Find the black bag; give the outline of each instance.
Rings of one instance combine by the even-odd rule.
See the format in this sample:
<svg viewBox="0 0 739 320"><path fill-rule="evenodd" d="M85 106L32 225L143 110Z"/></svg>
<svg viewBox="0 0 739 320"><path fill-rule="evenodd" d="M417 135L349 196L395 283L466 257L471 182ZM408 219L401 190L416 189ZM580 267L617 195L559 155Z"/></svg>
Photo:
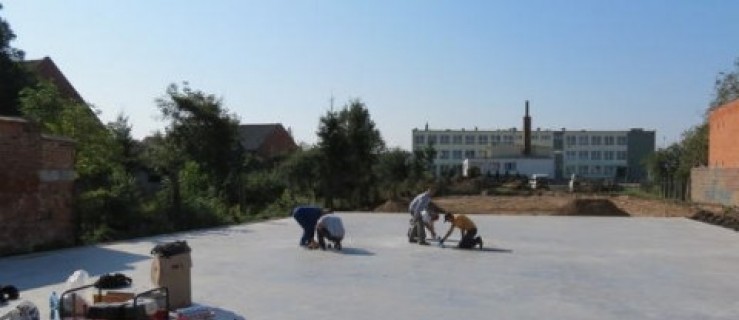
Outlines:
<svg viewBox="0 0 739 320"><path fill-rule="evenodd" d="M151 254L156 255L160 257L168 257L180 254L188 253L192 252L186 241L174 241L176 242L164 243L160 244L156 246L151 250Z"/></svg>
<svg viewBox="0 0 739 320"><path fill-rule="evenodd" d="M99 289L113 289L122 288L130 286L132 282L131 278L128 277L120 273L114 274L106 274L102 276L95 282L94 286Z"/></svg>
<svg viewBox="0 0 739 320"><path fill-rule="evenodd" d="M0 302L3 302L9 300L15 300L19 298L19 291L15 286L11 285L7 285L5 286L1 286L0 289Z"/></svg>

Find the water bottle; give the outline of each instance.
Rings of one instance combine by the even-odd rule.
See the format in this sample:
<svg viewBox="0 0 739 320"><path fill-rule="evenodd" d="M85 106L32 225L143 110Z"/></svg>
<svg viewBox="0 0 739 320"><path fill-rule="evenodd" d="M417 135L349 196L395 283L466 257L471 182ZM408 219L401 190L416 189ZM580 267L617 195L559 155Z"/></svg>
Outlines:
<svg viewBox="0 0 739 320"><path fill-rule="evenodd" d="M56 291L53 291L49 299L50 307L50 320L59 320L59 305L60 301Z"/></svg>

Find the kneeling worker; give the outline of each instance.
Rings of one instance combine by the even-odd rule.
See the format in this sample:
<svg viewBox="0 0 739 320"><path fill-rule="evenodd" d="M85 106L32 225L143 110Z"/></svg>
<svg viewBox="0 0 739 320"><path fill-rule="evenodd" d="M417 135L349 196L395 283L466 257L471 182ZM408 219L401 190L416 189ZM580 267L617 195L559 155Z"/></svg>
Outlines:
<svg viewBox="0 0 739 320"><path fill-rule="evenodd" d="M483 247L483 242L481 237L477 236L477 230L476 226L472 220L463 214L454 215L450 213L445 213L445 222L451 222L451 226L445 236L440 241L440 246L450 236L455 227L460 228L461 238L458 244L458 248L471 249L477 244L481 250Z"/></svg>
<svg viewBox="0 0 739 320"><path fill-rule="evenodd" d="M341 218L335 214L331 214L328 212L330 214L325 214L321 216L317 223L316 229L319 247L324 250L326 249L325 238L332 241L336 250L342 250L341 242L344 238L345 232Z"/></svg>

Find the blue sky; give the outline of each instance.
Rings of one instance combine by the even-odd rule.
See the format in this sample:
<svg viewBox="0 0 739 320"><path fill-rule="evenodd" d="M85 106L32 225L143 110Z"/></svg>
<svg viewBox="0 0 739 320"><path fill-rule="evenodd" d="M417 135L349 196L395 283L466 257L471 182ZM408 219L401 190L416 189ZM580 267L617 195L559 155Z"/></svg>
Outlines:
<svg viewBox="0 0 739 320"><path fill-rule="evenodd" d="M190 82L191 87L223 97L224 106L246 123L281 123L291 129L297 141L315 144L319 118L327 112L333 95L336 109L355 97L364 101L389 147L410 148L412 128L459 129L492 129L521 127L525 100L530 100L533 127L557 129L618 130L641 128L657 131L658 147L678 140L684 131L699 123L712 95L717 73L731 70L733 61L738 57L739 1L725 0L687 1L527 1L290 1L42 0L5 0L0 15L9 22L18 39L10 44L25 51L27 60L50 56L87 101L100 108L102 121L112 121L121 111L130 118L134 136L139 139L164 128L155 103L170 83Z"/></svg>

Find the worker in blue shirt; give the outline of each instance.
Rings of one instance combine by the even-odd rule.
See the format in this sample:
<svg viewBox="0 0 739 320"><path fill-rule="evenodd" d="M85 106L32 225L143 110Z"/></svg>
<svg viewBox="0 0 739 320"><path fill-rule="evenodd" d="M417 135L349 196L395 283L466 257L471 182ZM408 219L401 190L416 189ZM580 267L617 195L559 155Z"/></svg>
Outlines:
<svg viewBox="0 0 739 320"><path fill-rule="evenodd" d="M308 205L304 206L298 206L293 209L292 214L293 217L303 229L303 234L300 240L300 246L311 248L317 248L317 244L315 243L314 238L317 223L320 217L324 214L330 212L330 210L321 208L316 206L311 206Z"/></svg>

